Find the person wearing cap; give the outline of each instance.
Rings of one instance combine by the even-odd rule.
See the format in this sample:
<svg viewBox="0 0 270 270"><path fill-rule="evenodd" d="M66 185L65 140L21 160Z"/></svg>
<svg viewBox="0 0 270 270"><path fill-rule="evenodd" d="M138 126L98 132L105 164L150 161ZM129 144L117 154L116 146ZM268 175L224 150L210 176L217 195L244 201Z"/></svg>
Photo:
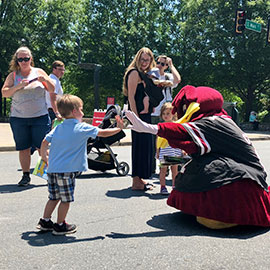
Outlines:
<svg viewBox="0 0 270 270"><path fill-rule="evenodd" d="M60 80L63 76L65 71L65 66L63 62L58 60L57 60L53 62L52 67L52 72L49 76L51 79L55 84L55 91L52 93L46 92L46 101L49 115L52 122L56 117L59 121L63 119L58 111L56 103L57 97L61 96L63 95L63 91Z"/></svg>
<svg viewBox="0 0 270 270"><path fill-rule="evenodd" d="M256 130L254 131L258 130L259 125L259 121L257 119L257 113L255 111L251 111L249 118L249 122L253 124L253 130Z"/></svg>

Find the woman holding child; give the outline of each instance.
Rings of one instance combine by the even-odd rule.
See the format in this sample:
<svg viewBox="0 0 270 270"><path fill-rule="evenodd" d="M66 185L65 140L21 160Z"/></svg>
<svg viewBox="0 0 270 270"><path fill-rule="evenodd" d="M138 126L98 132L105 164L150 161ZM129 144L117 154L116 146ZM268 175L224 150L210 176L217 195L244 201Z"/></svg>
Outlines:
<svg viewBox="0 0 270 270"><path fill-rule="evenodd" d="M125 72L123 83L123 93L128 99L129 110L133 111L140 119L147 123L151 123L151 118L152 108L149 104L149 99L145 93L146 85L139 73L143 73L145 74L155 66L155 62L153 54L149 48L143 47L137 53ZM153 188L151 184L147 183L144 179L150 178L152 173L152 134L140 133L132 131L132 175L133 181L132 186L132 190L141 190L145 191Z"/></svg>

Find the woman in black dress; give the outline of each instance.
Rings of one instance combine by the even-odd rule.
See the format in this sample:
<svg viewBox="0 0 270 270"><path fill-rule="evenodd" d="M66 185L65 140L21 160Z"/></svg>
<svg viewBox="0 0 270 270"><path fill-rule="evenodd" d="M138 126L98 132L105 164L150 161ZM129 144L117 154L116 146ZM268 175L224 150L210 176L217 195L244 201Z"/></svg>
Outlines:
<svg viewBox="0 0 270 270"><path fill-rule="evenodd" d="M128 100L129 109L135 113L143 122L151 123L151 118L152 108L148 103L147 109L145 105L149 100L145 92L146 85L141 76L140 73L146 73L155 66L155 62L153 54L149 48L143 47L137 53L125 72L123 83L123 92ZM152 134L140 133L132 131L132 175L133 181L132 186L132 190L147 190L152 189L152 185L143 180L150 178L152 173L152 163L151 159L152 155Z"/></svg>

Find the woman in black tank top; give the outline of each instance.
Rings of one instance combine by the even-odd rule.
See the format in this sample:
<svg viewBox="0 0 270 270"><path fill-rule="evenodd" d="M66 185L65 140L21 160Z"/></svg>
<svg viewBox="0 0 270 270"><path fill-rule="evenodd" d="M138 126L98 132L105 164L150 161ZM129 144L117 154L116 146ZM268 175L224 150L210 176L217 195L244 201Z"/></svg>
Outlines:
<svg viewBox="0 0 270 270"><path fill-rule="evenodd" d="M129 109L133 111L137 115L144 121L151 124L151 115L152 109L150 105L146 113L139 113L144 110L144 105L143 101L146 95L145 92L145 82L141 79L140 73L145 73L155 66L155 62L153 54L151 50L147 48L141 48L136 55L127 69L124 76L123 85L123 93L127 98ZM132 130L132 190L145 190L152 189L152 185L148 183L144 180L150 178L152 173L152 162L151 160L153 148L152 145L152 135L144 133L138 133Z"/></svg>

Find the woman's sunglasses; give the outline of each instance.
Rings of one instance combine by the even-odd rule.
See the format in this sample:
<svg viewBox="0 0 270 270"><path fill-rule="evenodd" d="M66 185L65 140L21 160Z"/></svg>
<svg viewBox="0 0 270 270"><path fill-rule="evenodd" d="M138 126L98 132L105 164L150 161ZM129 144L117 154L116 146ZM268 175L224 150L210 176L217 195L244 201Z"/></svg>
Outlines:
<svg viewBox="0 0 270 270"><path fill-rule="evenodd" d="M167 63L163 63L158 61L156 62L158 66L160 64L163 68L166 64L167 67L169 65Z"/></svg>
<svg viewBox="0 0 270 270"><path fill-rule="evenodd" d="M30 60L30 57L26 57L22 58L18 58L17 61L20 62L24 62L22 61L27 62Z"/></svg>

